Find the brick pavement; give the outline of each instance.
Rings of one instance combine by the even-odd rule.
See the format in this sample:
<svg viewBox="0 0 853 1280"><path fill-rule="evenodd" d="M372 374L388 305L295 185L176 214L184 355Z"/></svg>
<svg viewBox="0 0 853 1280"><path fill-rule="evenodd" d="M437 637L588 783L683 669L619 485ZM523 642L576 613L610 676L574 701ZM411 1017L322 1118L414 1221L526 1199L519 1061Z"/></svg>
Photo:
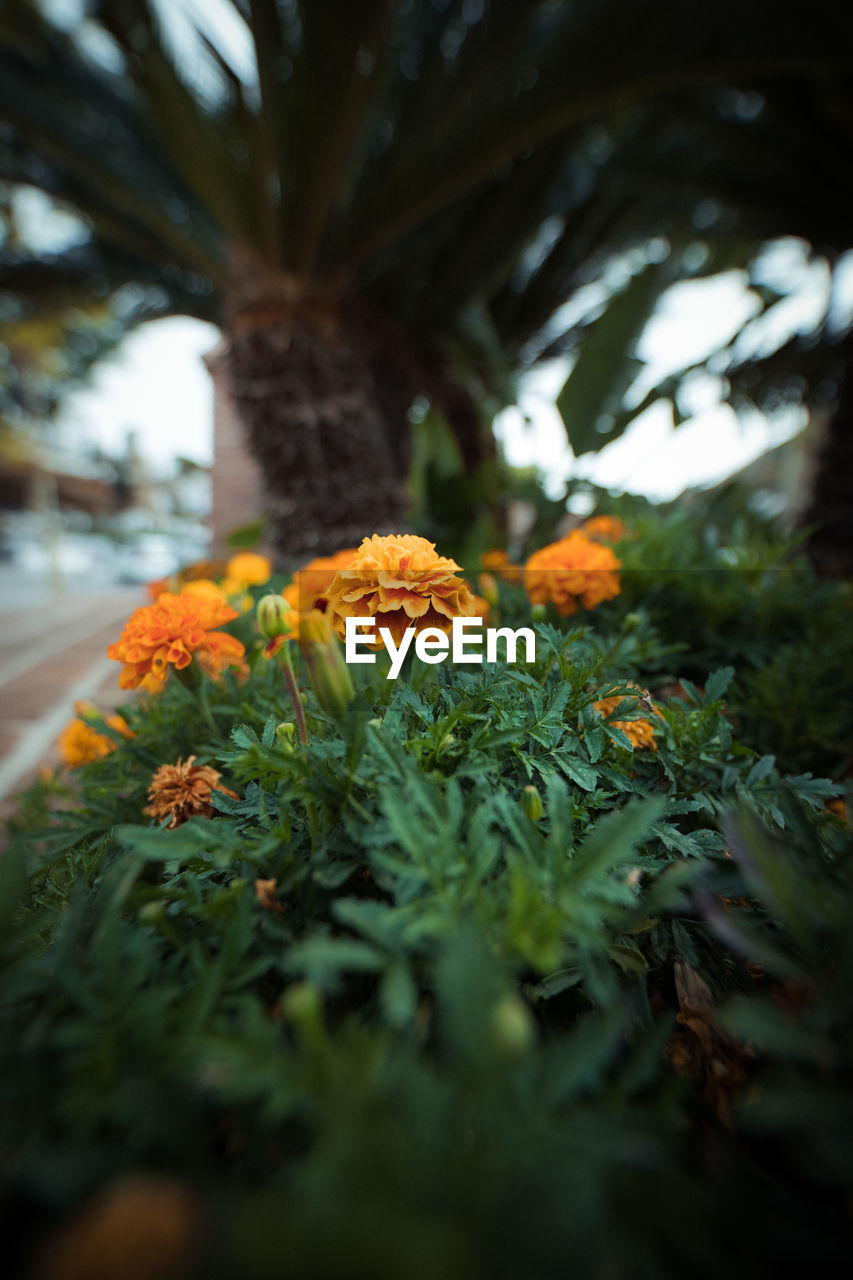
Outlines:
<svg viewBox="0 0 853 1280"><path fill-rule="evenodd" d="M4 817L13 806L9 799L33 780L40 768L57 765L56 738L73 714L74 701L85 697L107 712L126 697L118 688L119 665L106 659L106 648L119 634L123 623L132 610L144 601L144 588L120 588L89 597L79 594L0 615L0 808Z"/></svg>

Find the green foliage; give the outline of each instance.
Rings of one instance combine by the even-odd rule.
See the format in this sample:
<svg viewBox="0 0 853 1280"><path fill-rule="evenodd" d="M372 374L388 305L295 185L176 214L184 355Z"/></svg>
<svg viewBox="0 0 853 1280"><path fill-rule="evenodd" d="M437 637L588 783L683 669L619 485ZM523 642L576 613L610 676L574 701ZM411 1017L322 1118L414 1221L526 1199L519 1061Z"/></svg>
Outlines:
<svg viewBox="0 0 853 1280"><path fill-rule="evenodd" d="M636 525L637 539L619 549L627 564L640 560L643 538L659 558L658 580L628 572L623 596L589 615L538 623L535 663L426 667L409 658L398 681L386 680L387 662L352 667L356 697L337 722L322 713L294 654L310 740L301 745L278 664L263 658L248 614L232 624L249 646L249 677L180 684L121 709L136 735L76 774L71 807L50 812L40 791L23 805L0 865L0 1132L5 1164L0 1200L17 1225L13 1264L27 1266L37 1247L96 1193L134 1170L167 1174L198 1191L204 1219L186 1275L268 1277L286 1268L296 1277L551 1277L570 1262L582 1274L648 1277L748 1275L770 1265L840 1271L848 1250L852 959L849 926L853 848L842 819L826 809L840 785L778 764L743 709L750 676L763 677L811 624L809 599L766 565L686 574L677 559L693 555L692 526L673 519ZM154 769L190 755L222 772L212 812L170 830L144 816ZM656 750L634 747L625 729L652 714L636 689L652 690ZM530 620L522 590L501 584L501 620ZM814 585L820 617L843 616L844 593ZM593 705L606 696L620 699L606 719Z"/></svg>

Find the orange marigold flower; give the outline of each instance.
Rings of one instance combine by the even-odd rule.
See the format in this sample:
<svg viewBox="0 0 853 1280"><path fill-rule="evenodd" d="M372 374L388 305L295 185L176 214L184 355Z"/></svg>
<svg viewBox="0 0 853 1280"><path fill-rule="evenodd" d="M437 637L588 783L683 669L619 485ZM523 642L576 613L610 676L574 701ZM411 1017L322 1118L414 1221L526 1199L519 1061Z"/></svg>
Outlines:
<svg viewBox="0 0 853 1280"><path fill-rule="evenodd" d="M223 589L227 595L239 595L249 587L262 585L268 581L272 575L272 565L268 557L252 552L246 552L233 555L226 565L225 579L223 583Z"/></svg>
<svg viewBox="0 0 853 1280"><path fill-rule="evenodd" d="M181 588L182 593L201 596L221 601L226 601L226 594L223 588L211 579L202 578L188 580Z"/></svg>
<svg viewBox="0 0 853 1280"><path fill-rule="evenodd" d="M845 825L850 826L850 819L848 805L845 799L841 798L835 798L826 801L826 809L841 821Z"/></svg>
<svg viewBox="0 0 853 1280"><path fill-rule="evenodd" d="M182 592L176 596L165 592L155 604L138 608L130 617L118 642L108 648L107 657L125 663L119 682L122 689L134 689L140 686L152 693L163 688L171 664L178 670L185 669L196 655L210 675L217 676L225 666L242 658L245 651L243 644L234 637L214 630L238 615L225 601Z"/></svg>
<svg viewBox="0 0 853 1280"><path fill-rule="evenodd" d="M115 714L106 717L106 724L122 735L125 739L131 739L136 736L134 732L120 714Z"/></svg>
<svg viewBox="0 0 853 1280"><path fill-rule="evenodd" d="M629 721L609 721L611 727L621 730L630 740L635 748L648 748L656 753L657 749L653 734L653 726L650 720L642 718ZM632 695L618 695L595 701L593 705L595 710L605 718L609 717L623 699ZM635 696L639 699L639 705L645 709L647 705L651 707L652 713L660 720L660 714L651 702L646 691L636 690Z"/></svg>
<svg viewBox="0 0 853 1280"><path fill-rule="evenodd" d="M515 584L521 580L522 567L510 561L507 551L500 549L490 549L483 553L480 559L481 567L488 572L494 574L508 583Z"/></svg>
<svg viewBox="0 0 853 1280"><path fill-rule="evenodd" d="M148 792L149 804L143 812L160 821L169 816L169 828L176 828L194 816L210 817L213 811L211 803L211 793L215 788L236 799L240 798L231 789L219 785L220 773L212 767L193 765L196 758L193 754L184 763L179 759L175 765L167 764L160 766L153 776Z"/></svg>
<svg viewBox="0 0 853 1280"><path fill-rule="evenodd" d="M346 548L327 557L318 557L312 560L295 573L292 581L282 593L292 609L299 613L306 613L313 609L325 612L328 603L326 594L340 569L348 568L357 554L357 548Z"/></svg>
<svg viewBox="0 0 853 1280"><path fill-rule="evenodd" d="M570 616L576 613L579 599L588 610L620 593L621 587L618 571L622 565L611 549L593 541L580 531L574 530L566 537L537 551L526 561L525 584L528 595L533 604L544 604L551 600L561 615Z"/></svg>
<svg viewBox="0 0 853 1280"><path fill-rule="evenodd" d="M160 595L165 592L173 590L175 580L169 577L156 580L147 583L147 590L149 598L152 602L156 601Z"/></svg>
<svg viewBox="0 0 853 1280"><path fill-rule="evenodd" d="M599 539L606 542L620 542L627 536L628 528L620 518L606 514L592 517L584 522L583 531L588 537Z"/></svg>
<svg viewBox="0 0 853 1280"><path fill-rule="evenodd" d="M398 645L407 627L414 626L417 631L433 627L449 633L454 617L480 617L485 603L474 596L468 584L454 573L460 567L453 561L436 554L434 544L418 536L405 534L365 537L348 567L339 570L326 594L331 622L340 637L345 639L345 624L348 617L377 616L376 633L381 626L387 628ZM375 633L374 642L377 647L383 643L381 637Z"/></svg>
<svg viewBox="0 0 853 1280"><path fill-rule="evenodd" d="M78 718L92 727L102 721L126 738L131 739L136 736L122 716L118 713L104 717L95 704L88 700L77 700L74 705L75 712Z"/></svg>
<svg viewBox="0 0 853 1280"><path fill-rule="evenodd" d="M58 747L64 763L70 770L102 758L115 749L115 744L112 739L96 730L79 717L72 720L63 731L58 741Z"/></svg>

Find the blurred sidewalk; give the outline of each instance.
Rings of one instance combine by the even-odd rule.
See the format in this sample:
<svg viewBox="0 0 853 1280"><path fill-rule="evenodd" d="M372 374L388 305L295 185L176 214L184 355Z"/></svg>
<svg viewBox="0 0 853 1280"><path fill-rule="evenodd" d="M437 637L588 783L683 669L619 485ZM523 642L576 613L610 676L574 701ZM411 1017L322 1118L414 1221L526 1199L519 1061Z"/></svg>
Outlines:
<svg viewBox="0 0 853 1280"><path fill-rule="evenodd" d="M123 624L133 609L146 602L144 588L101 584L96 581L75 582L61 595L51 596L45 583L22 581L20 574L5 566L0 567L0 805L6 815L9 797L32 781L40 767L57 765L56 739L74 714L74 701L87 698L106 712L125 697L117 685L121 665L106 658L106 647L118 638Z"/></svg>

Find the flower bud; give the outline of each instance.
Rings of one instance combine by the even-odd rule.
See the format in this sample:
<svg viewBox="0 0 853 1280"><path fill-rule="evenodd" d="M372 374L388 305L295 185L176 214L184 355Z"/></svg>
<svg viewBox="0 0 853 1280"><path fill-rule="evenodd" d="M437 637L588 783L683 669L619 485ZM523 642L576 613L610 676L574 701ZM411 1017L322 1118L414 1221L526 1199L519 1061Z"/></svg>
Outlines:
<svg viewBox="0 0 853 1280"><path fill-rule="evenodd" d="M623 626L623 630L627 633L633 632L641 625L642 619L639 613L632 611L627 614L624 620Z"/></svg>
<svg viewBox="0 0 853 1280"><path fill-rule="evenodd" d="M296 1035L306 1046L320 1050L325 1046L326 1039L322 993L315 985L307 981L300 981L289 986L284 992L280 1001L281 1012L294 1031Z"/></svg>
<svg viewBox="0 0 853 1280"><path fill-rule="evenodd" d="M342 647L333 632L327 615L316 609L301 617L298 642L306 662L312 687L320 707L335 719L344 713L354 697L352 680L344 659Z"/></svg>
<svg viewBox="0 0 853 1280"><path fill-rule="evenodd" d="M294 739L296 731L296 727L294 723L290 722L282 722L276 728L275 733L277 742L280 750L286 754L292 754L294 750Z"/></svg>
<svg viewBox="0 0 853 1280"><path fill-rule="evenodd" d="M479 573L478 580L478 590L480 595L486 600L490 607L495 608L499 602L499 593L497 579L490 573Z"/></svg>
<svg viewBox="0 0 853 1280"><path fill-rule="evenodd" d="M165 904L162 899L157 899L146 903L140 908L137 914L137 918L140 923L153 925L158 924L164 919L165 913Z"/></svg>
<svg viewBox="0 0 853 1280"><path fill-rule="evenodd" d="M535 1026L533 1017L527 1004L517 995L506 995L498 1000L492 1009L490 1020L491 1041L494 1048L500 1055L508 1058L520 1056L529 1051L533 1044L535 1036Z"/></svg>
<svg viewBox="0 0 853 1280"><path fill-rule="evenodd" d="M103 720L103 716L94 703L89 700L77 700L74 704L75 715L89 725L99 723Z"/></svg>
<svg viewBox="0 0 853 1280"><path fill-rule="evenodd" d="M290 615L292 611L288 602L280 594L271 593L261 598L257 605L256 612L257 625L262 636L267 640L271 640L288 633L291 629Z"/></svg>
<svg viewBox="0 0 853 1280"><path fill-rule="evenodd" d="M528 785L523 789L520 799L522 810L530 821L537 823L541 820L544 810L542 799L538 789L532 785Z"/></svg>
<svg viewBox="0 0 853 1280"><path fill-rule="evenodd" d="M546 617L546 605L539 603L531 604L530 612L532 621L537 622L544 621Z"/></svg>

